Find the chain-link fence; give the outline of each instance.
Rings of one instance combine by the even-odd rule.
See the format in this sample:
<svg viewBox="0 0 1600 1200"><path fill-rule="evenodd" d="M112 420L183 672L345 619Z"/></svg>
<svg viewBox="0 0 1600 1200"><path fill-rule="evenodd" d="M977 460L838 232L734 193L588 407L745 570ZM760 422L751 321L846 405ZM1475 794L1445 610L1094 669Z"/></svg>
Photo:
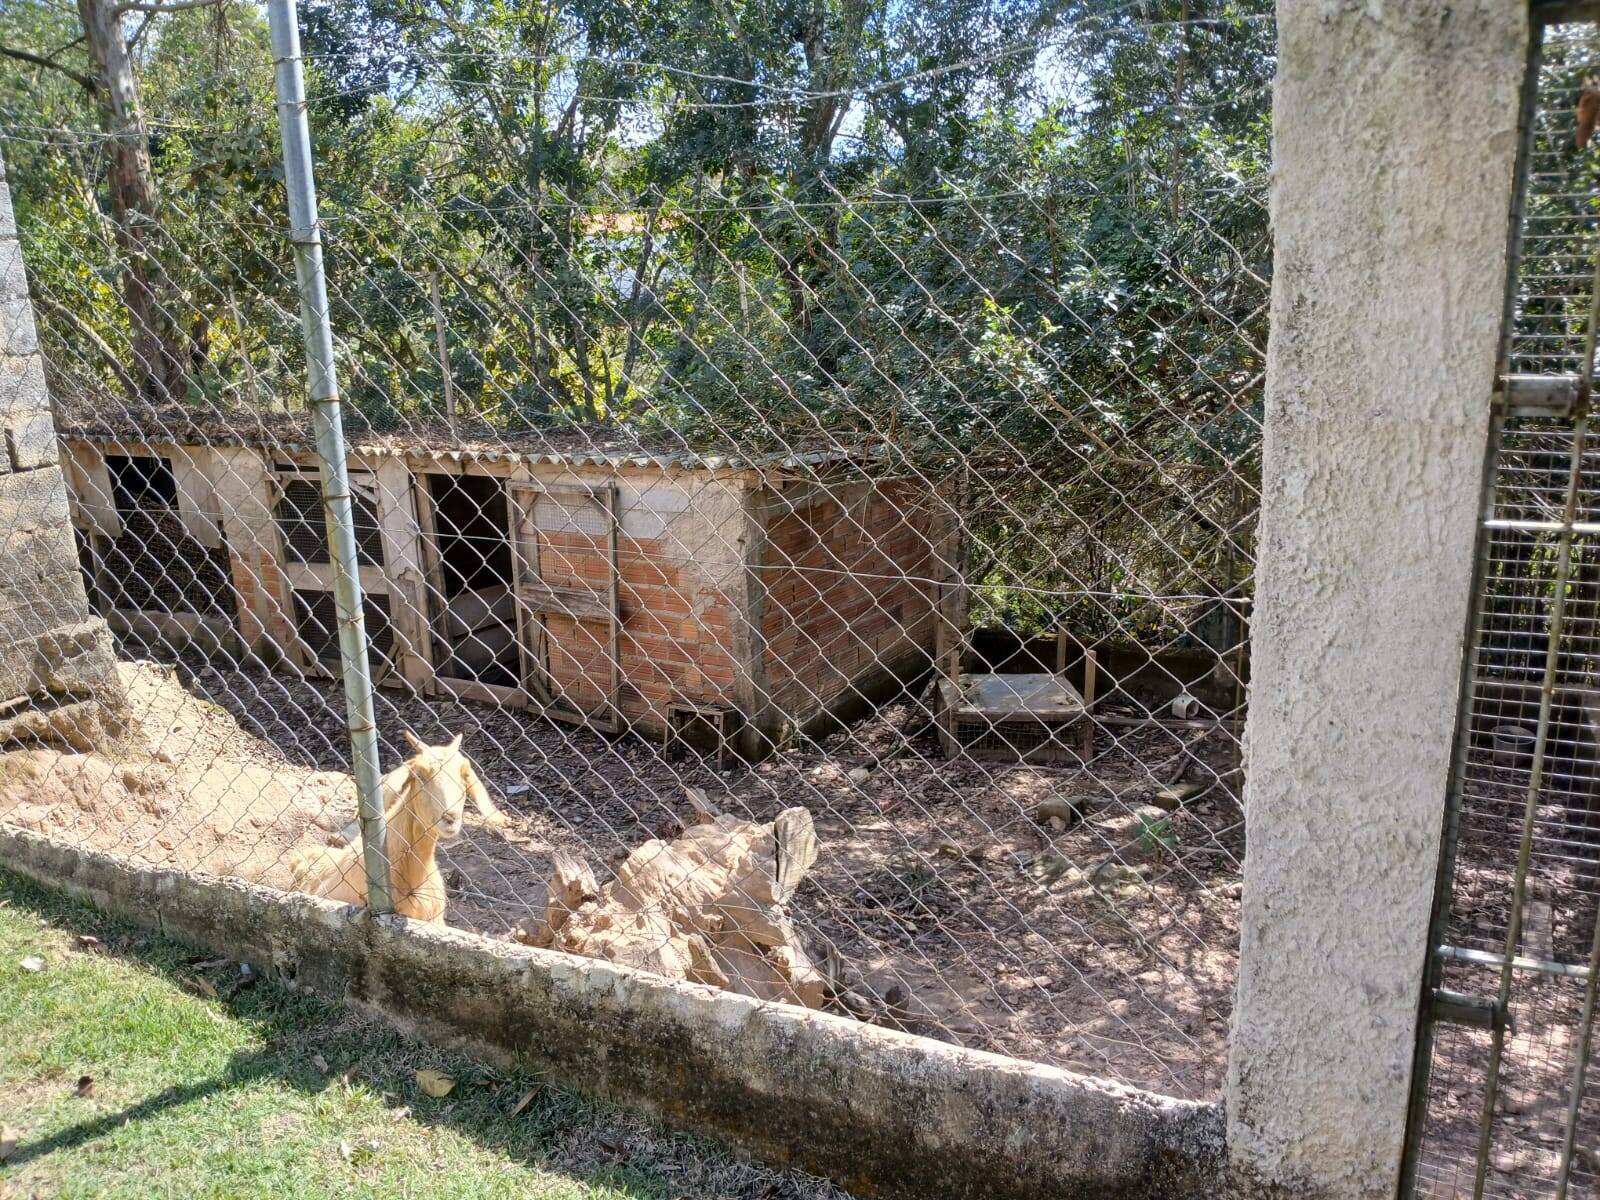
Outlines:
<svg viewBox="0 0 1600 1200"><path fill-rule="evenodd" d="M1236 956L1244 713L1270 251L1265 198L1273 28L1267 3L1155 0L1097 4L548 7L306 5L300 28L358 565L384 779L391 900L403 912L1194 1096L1218 1086ZM27 4L0 15L0 83L0 130L88 596L117 633L126 727L114 743L14 749L0 775L4 819L157 862L357 899L363 886L335 604L337 546L325 522L265 20L253 7L223 4L110 18L114 53L72 13Z"/></svg>

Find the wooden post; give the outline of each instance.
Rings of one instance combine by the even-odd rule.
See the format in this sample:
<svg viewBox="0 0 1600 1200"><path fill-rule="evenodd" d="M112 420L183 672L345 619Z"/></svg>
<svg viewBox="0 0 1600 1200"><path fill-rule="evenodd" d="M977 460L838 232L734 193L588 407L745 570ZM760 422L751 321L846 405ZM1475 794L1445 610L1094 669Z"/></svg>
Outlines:
<svg viewBox="0 0 1600 1200"><path fill-rule="evenodd" d="M434 668L431 608L428 602L420 518L415 505L414 477L409 462L388 456L376 463L373 475L377 488L377 511L383 545L383 574L388 582L395 665L400 677L418 694L425 694L433 681Z"/></svg>
<svg viewBox="0 0 1600 1200"><path fill-rule="evenodd" d="M1097 650L1086 647L1084 655L1084 676L1082 694L1085 715L1080 723L1082 731L1081 736L1082 740L1081 753L1086 764L1093 758L1094 748L1095 723L1091 715L1093 710L1097 683Z"/></svg>
<svg viewBox="0 0 1600 1200"><path fill-rule="evenodd" d="M611 732L619 732L625 727L621 706L622 672L621 664L620 531L619 489L614 481L604 491L604 506L608 519L607 547L610 571L607 595L609 608L608 653L610 661L608 708L610 713Z"/></svg>

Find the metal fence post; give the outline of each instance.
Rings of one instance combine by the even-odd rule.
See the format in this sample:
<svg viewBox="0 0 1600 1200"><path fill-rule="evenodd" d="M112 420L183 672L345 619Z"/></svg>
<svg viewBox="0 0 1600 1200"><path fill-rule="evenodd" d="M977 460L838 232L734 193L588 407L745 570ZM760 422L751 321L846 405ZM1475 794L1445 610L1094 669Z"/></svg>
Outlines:
<svg viewBox="0 0 1600 1200"><path fill-rule="evenodd" d="M290 220L307 364L308 396L312 410L330 547L348 728L352 746L369 907L375 914L392 911L389 894L384 815L373 699L353 517L322 256L295 0L271 0L267 3Z"/></svg>

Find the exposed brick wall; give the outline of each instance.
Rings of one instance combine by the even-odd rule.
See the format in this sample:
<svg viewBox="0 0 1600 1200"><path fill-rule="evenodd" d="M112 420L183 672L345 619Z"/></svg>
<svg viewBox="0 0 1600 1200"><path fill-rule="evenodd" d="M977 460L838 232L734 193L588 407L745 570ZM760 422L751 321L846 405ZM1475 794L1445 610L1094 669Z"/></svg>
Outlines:
<svg viewBox="0 0 1600 1200"><path fill-rule="evenodd" d="M619 646L622 709L627 719L656 728L664 724L667 703L677 699L734 705L737 664L733 642L734 599L710 581L665 540L622 536L618 546L619 596L623 618ZM569 700L590 711L602 705L610 685L608 623L602 619L580 619L553 614L545 617L548 668L555 684ZM611 579L607 539L574 532L539 531L540 576L547 585L603 590Z"/></svg>
<svg viewBox="0 0 1600 1200"><path fill-rule="evenodd" d="M814 490L792 499L781 494L768 514L765 561L759 566L765 590L762 626L765 642L763 666L767 698L785 720L797 725L845 698L854 684L932 650L935 630L932 581L943 577L938 551L944 527L936 512L930 512L926 488L907 482L892 482L867 490L865 484L833 491Z"/></svg>
<svg viewBox="0 0 1600 1200"><path fill-rule="evenodd" d="M238 601L240 632L252 646L263 632L277 645L287 645L294 636L292 624L281 599L285 593L279 564L270 553L258 550L246 558L235 549L230 555L231 576Z"/></svg>

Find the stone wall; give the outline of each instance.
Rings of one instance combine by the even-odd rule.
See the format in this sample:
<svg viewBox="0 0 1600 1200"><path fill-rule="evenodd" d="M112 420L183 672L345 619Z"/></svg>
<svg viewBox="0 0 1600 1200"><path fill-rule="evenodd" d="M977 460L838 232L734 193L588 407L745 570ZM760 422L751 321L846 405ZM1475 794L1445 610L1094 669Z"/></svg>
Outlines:
<svg viewBox="0 0 1600 1200"><path fill-rule="evenodd" d="M59 460L45 374L15 222L0 158L0 427L5 449L0 456L0 742L39 736L87 748L101 739L117 721L115 661L105 623L91 616L79 568L76 544L69 519L67 492Z"/></svg>

